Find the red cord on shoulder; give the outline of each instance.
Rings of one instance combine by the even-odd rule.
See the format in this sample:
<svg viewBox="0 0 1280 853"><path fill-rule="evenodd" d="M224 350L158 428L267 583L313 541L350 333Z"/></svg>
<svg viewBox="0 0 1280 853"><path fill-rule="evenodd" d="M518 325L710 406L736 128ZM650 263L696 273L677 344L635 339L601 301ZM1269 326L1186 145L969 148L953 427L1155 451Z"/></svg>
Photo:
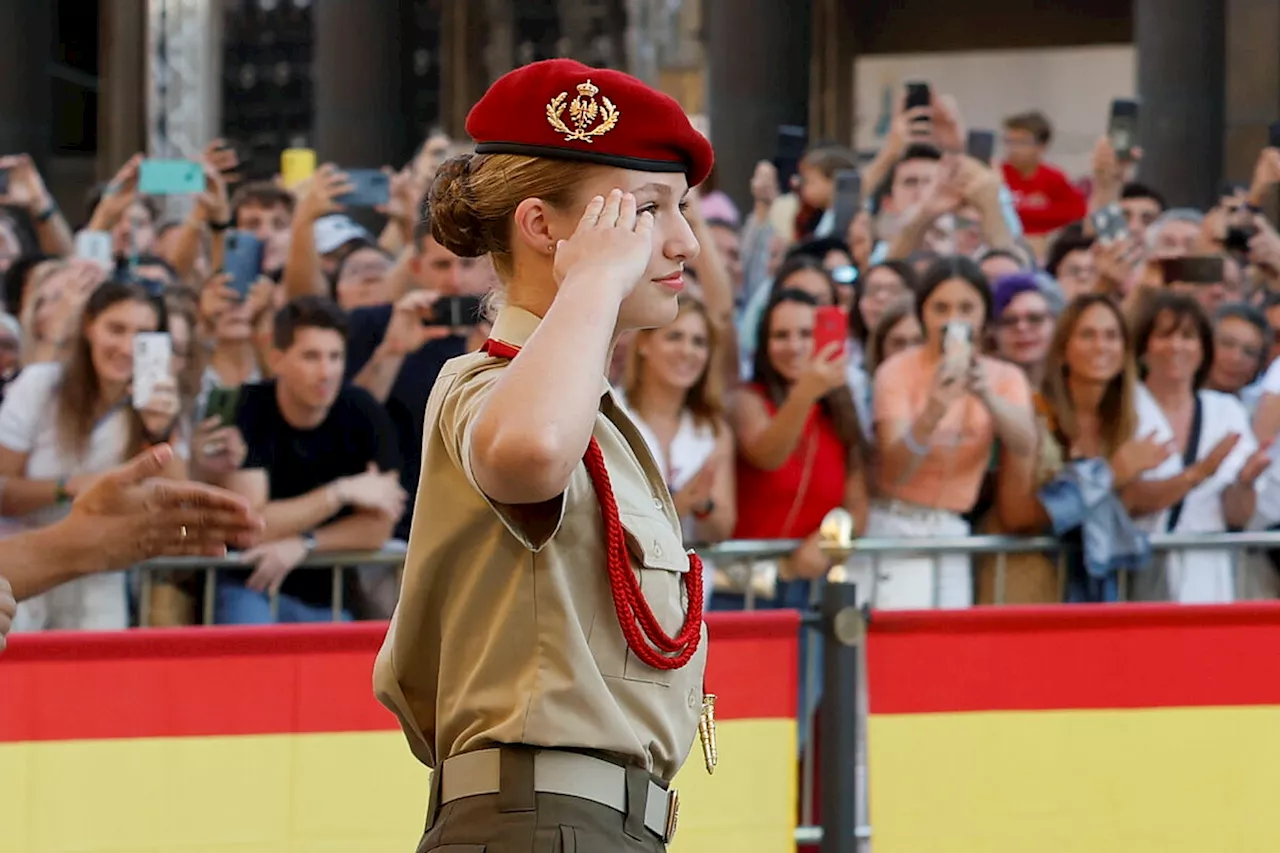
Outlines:
<svg viewBox="0 0 1280 853"><path fill-rule="evenodd" d="M689 568L683 579L688 604L685 620L674 638L665 632L644 597L638 572L632 570L623 527L602 451L596 439L592 436L583 459L598 499L604 527L608 575L616 613L628 647L646 665L658 670L674 670L683 667L692 659L700 644L704 601L702 561L695 553L688 554ZM519 353L519 347L490 338L482 348L482 352L498 358L512 359Z"/></svg>

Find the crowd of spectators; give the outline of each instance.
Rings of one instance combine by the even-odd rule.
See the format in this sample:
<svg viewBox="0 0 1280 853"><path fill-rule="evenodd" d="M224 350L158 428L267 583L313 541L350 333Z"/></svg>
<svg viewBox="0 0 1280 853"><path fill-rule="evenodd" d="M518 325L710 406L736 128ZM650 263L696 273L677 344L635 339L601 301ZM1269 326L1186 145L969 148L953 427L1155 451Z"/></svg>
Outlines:
<svg viewBox="0 0 1280 853"><path fill-rule="evenodd" d="M876 607L963 607L986 602L1109 601L1120 596L1118 572L1138 568L1129 597L1192 602L1275 596L1277 584L1265 558L1241 568L1231 552L1200 550L1152 558L1147 535L1268 529L1280 522L1280 475L1269 450L1280 427L1280 368L1272 365L1280 316L1280 235L1261 211L1280 176L1280 149L1262 150L1251 186L1228 188L1211 209L1168 208L1158 188L1141 184L1141 150L1120 156L1104 135L1094 148L1091 175L1070 177L1048 164L1052 124L1036 111L1007 119L997 163L969 156L959 105L938 93L930 106L899 107L881 148L869 159L836 144L813 143L785 182L772 161L758 163L744 211L712 179L692 192L687 216L701 245L673 324L619 338L609 376L665 473L691 544L737 539L797 539L801 546L781 560L707 561L712 607L803 605L829 568L817 531L829 509L845 506L862 536L903 539L989 532L1056 535L1073 548L1064 575L1054 555L1012 554L1003 569L956 551L936 560L903 550L854 563ZM50 524L103 472L151 442L172 441L178 450L169 473L231 488L264 509L265 543L240 556L244 568L220 570L212 590L186 572L157 573L142 615L138 571L81 579L20 606L17 630L190 623L207 606L220 624L386 617L394 603L394 568L373 565L344 573L340 608L329 573L298 568L330 553L403 549L413 515L427 397L444 362L481 346L488 322L440 310L494 292L499 280L487 258L460 258L435 241L422 203L439 164L469 147L433 132L411 162L390 174L388 202L374 211L344 209L351 176L329 163L299 183L241 179L234 149L215 140L199 156L205 187L178 209L140 191L141 154L123 165L76 218L58 209L30 157L1 157L0 269L6 313L0 315L0 515L7 530ZM142 401L133 394L135 336L168 332L171 373ZM258 282L238 290L224 270L228 239L249 234L265 245ZM837 175L857 169L865 195L846 229L837 214ZM87 257L81 235L110 234L111 258Z"/></svg>

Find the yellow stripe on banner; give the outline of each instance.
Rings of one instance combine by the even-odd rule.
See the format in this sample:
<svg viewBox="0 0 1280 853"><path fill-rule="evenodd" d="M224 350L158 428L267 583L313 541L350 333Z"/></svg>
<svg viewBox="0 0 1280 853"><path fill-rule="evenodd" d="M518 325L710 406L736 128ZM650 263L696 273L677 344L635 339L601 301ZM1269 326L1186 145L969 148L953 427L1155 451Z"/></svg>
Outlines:
<svg viewBox="0 0 1280 853"><path fill-rule="evenodd" d="M428 774L412 757L399 732L17 743L0 744L0 853L340 853L409 853L421 837L428 790ZM781 853L792 850L795 791L795 724L788 720L740 720L721 723L719 737L720 768L707 778L697 744L682 778L680 832L672 851L733 850L745 853Z"/></svg>
<svg viewBox="0 0 1280 853"><path fill-rule="evenodd" d="M869 721L871 816L876 853L1082 853L1204 853L1218 850L1245 853L1277 849L1275 806L1280 787L1280 707L1198 708L879 715Z"/></svg>

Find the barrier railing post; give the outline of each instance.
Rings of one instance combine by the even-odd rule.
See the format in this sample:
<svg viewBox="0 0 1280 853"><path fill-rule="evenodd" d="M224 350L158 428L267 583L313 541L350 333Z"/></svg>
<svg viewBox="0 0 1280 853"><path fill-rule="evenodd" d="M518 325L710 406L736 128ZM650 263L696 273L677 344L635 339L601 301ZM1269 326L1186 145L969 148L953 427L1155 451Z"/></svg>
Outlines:
<svg viewBox="0 0 1280 853"><path fill-rule="evenodd" d="M829 578L824 591L821 611L823 638L823 696L820 727L821 759L820 763L821 797L822 853L858 853L858 762L853 758L857 755L858 725L859 644L862 631L862 615L858 606L855 584L844 579L833 580Z"/></svg>
<svg viewBox="0 0 1280 853"><path fill-rule="evenodd" d="M859 607L856 587L845 565L854 549L854 520L845 510L837 509L828 514L820 528L820 543L824 553L833 565L827 577L820 607L823 667L823 691L820 732L822 758L820 762L822 853L855 853L859 850L858 765L859 702L859 646L863 633L863 617Z"/></svg>

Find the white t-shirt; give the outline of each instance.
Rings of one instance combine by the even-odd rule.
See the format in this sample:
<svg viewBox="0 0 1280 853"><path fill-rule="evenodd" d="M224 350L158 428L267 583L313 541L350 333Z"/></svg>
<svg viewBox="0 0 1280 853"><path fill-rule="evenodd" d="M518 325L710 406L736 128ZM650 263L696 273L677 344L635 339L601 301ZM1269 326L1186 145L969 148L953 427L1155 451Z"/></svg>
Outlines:
<svg viewBox="0 0 1280 853"><path fill-rule="evenodd" d="M1258 447L1246 410L1236 397L1202 389L1198 392L1202 412L1201 429L1195 459L1203 459L1227 435L1237 432L1242 438L1216 472L1186 495L1176 527L1169 532L1170 509L1136 519L1135 524L1151 533L1221 533L1226 531L1221 498L1223 491L1235 481L1248 458ZM1232 552L1227 550L1191 550L1170 552L1166 564L1170 599L1183 603L1216 603L1233 601L1235 597ZM1138 436L1153 434L1158 441L1173 440L1173 430L1166 416L1144 385L1139 385L1137 392ZM1149 480L1163 480L1176 476L1184 470L1182 454L1177 451L1155 469L1142 476Z"/></svg>
<svg viewBox="0 0 1280 853"><path fill-rule="evenodd" d="M51 480L107 470L122 463L128 448L129 434L128 410L123 406L117 407L99 420L92 432L84 453L78 459L67 456L59 446L56 393L62 376L62 366L57 363L37 363L25 367L17 378L7 387L3 403L0 407L0 445L28 456L23 476L28 479ZM60 519L67 514L67 505L54 505L38 510L21 519L27 528L41 527Z"/></svg>
<svg viewBox="0 0 1280 853"><path fill-rule="evenodd" d="M716 435L710 424L699 424L689 410L685 409L681 414L680 422L669 448L663 448L657 436L647 424L628 406L628 412L644 440L658 467L662 471L670 492L674 494L694 477L714 453L716 446ZM696 542L696 521L691 515L681 519L683 538L686 545ZM709 601L713 588L714 567L710 560L704 560L705 598ZM626 406L626 401L620 391L617 396Z"/></svg>

